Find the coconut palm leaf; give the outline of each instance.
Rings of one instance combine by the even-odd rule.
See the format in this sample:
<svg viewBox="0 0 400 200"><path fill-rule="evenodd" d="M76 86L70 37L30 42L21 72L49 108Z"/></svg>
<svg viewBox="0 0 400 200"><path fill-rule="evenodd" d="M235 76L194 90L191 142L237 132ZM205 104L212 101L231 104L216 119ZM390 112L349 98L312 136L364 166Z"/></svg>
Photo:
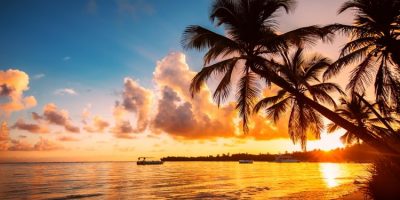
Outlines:
<svg viewBox="0 0 400 200"><path fill-rule="evenodd" d="M352 40L343 47L339 58L325 73L324 78L328 78L338 73L344 66L356 64L352 74L352 78L347 87L356 92L364 91L365 87L371 82L375 82L376 101L380 104L381 111L388 112L383 110L390 104L394 104L400 111L398 101L400 94L398 89L389 84L387 76L394 71L400 72L400 38L399 36L400 28L399 24L400 20L400 1L396 0L381 0L377 1L373 0L349 0L343 4L339 11L341 13L347 10L355 11L355 17L353 25L347 25L335 24L324 27L329 31L340 32L352 37ZM397 76L392 79L398 82L400 78ZM375 65L369 65L372 63L382 63Z"/></svg>
<svg viewBox="0 0 400 200"><path fill-rule="evenodd" d="M256 97L258 97L260 92L259 85L257 81L256 75L251 72L247 71L245 75L243 75L241 79L239 81L238 87L238 91L236 95L237 101L236 109L238 109L240 117L242 118L243 124L243 128L244 132L248 132L248 128L249 116L254 105L254 100L255 102Z"/></svg>
<svg viewBox="0 0 400 200"><path fill-rule="evenodd" d="M233 58L227 59L214 64L207 67L202 68L202 70L198 73L196 75L192 80L190 87L190 90L192 95L192 97L195 93L200 91L201 87L204 83L206 81L214 74L215 75L222 74L228 71L234 67L239 59L240 58L234 57Z"/></svg>

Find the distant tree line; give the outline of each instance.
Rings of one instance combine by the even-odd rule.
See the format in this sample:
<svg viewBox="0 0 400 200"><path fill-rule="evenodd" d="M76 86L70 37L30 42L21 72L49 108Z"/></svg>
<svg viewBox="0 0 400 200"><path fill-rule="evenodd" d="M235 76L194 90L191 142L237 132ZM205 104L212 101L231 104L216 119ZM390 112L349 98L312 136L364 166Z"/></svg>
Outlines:
<svg viewBox="0 0 400 200"><path fill-rule="evenodd" d="M302 162L356 162L365 163L374 161L375 158L377 158L377 152L370 147L364 144L358 144L345 148L339 148L329 151L316 150L304 152L304 151L280 154L250 154L246 153L230 154L229 153L220 155L218 153L215 157L214 155L193 157L177 156L171 156L165 157L160 160L165 161L234 161L243 160L266 161L274 161L278 155L289 155L294 158Z"/></svg>

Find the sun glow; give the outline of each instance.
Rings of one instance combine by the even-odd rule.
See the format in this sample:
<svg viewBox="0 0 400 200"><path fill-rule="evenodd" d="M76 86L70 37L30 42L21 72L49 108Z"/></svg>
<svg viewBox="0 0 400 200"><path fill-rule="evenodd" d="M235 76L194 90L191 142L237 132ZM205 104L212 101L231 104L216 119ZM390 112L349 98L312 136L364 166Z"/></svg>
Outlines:
<svg viewBox="0 0 400 200"><path fill-rule="evenodd" d="M319 149L325 151L329 151L338 148L343 148L346 146L341 142L340 138L342 135L343 134L342 131L338 131L330 134L325 133L321 134L321 140L309 141L307 147L308 150L312 150Z"/></svg>

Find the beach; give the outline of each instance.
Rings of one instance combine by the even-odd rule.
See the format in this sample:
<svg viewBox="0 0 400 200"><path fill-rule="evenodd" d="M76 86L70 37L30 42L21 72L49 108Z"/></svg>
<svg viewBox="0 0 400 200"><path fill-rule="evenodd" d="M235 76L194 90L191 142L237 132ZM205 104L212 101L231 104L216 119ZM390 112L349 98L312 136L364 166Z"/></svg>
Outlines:
<svg viewBox="0 0 400 200"><path fill-rule="evenodd" d="M356 191L354 192L353 192L349 194L342 197L338 198L338 200L362 200L366 199L365 196L365 194L361 191Z"/></svg>

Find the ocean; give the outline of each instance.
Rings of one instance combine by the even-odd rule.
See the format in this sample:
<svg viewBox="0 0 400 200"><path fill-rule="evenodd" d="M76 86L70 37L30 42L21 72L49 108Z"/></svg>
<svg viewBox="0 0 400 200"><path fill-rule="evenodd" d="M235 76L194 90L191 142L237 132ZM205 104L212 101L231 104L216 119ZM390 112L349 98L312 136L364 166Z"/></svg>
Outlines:
<svg viewBox="0 0 400 200"><path fill-rule="evenodd" d="M88 163L28 163L0 164L0 199L129 199L335 199L358 190L360 185L354 184L355 180L364 180L368 175L368 164L343 163L289 163L255 162L251 164L240 164L236 162L167 162L162 165L137 166L135 162L90 162Z"/></svg>

